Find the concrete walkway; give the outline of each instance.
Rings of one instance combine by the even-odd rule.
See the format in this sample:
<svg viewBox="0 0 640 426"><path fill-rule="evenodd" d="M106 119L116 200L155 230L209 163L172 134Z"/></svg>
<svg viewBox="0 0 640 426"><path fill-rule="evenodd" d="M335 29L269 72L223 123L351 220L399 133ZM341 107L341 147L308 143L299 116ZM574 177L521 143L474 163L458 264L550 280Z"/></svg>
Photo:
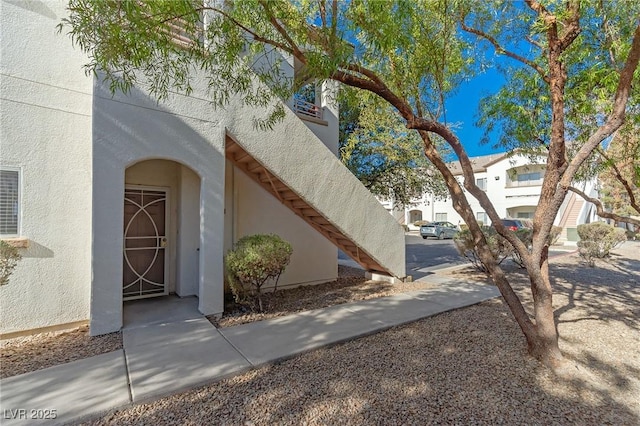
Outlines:
<svg viewBox="0 0 640 426"><path fill-rule="evenodd" d="M363 336L450 310L467 306L499 296L498 290L491 286L463 283L440 277L436 288L325 308L218 330L197 312L197 299L170 297L160 300L145 300L126 305L123 332L123 349L109 353L13 377L0 381L2 425L31 424L62 424L102 413L108 410L178 392L240 373L248 369L296 355L310 350Z"/></svg>

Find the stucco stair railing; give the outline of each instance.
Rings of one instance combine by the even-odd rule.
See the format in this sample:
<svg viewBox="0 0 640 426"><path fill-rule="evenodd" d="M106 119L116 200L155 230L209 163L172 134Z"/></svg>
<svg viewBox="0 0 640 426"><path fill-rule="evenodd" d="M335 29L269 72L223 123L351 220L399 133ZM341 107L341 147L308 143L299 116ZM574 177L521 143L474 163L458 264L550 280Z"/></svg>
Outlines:
<svg viewBox="0 0 640 426"><path fill-rule="evenodd" d="M371 205L368 192L363 186L361 191L351 194L352 199L362 197L362 210L350 212L348 208L336 209L335 203L329 211L340 212L333 217L325 213L317 206L307 200L293 188L283 181L268 167L255 158L242 146L227 135L226 142L226 157L253 180L316 230L367 270L384 273L399 278L404 278L404 233L402 229L379 203ZM363 221L368 223L368 232L375 234L380 227L396 230L393 237L385 241L384 235L369 242L370 247L363 247L367 242L354 237L340 226L341 218L349 215L363 216ZM297 162L313 162L315 170L321 163L301 157ZM325 148L328 154L327 160L331 162L338 161L331 155L329 150ZM340 187L326 189L326 190L341 191ZM397 252L390 256L384 253ZM345 172L351 174L345 167ZM371 216L377 217L372 221ZM381 234L390 234L388 231ZM401 263L397 259L402 258Z"/></svg>

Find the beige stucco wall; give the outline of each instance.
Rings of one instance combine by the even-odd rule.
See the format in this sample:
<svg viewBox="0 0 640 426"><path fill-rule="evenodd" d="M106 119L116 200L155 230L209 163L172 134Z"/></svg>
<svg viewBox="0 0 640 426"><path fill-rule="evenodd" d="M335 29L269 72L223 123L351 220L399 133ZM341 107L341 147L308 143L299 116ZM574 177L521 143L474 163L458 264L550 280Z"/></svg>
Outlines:
<svg viewBox="0 0 640 426"><path fill-rule="evenodd" d="M218 115L202 95L204 89L190 97L173 93L166 102L157 103L141 84L126 95L120 93L113 95L101 83L97 82L94 88L93 117L93 150L94 192L102 195L93 199L93 222L102 224L93 228L93 263L91 333L98 334L120 329L122 322L121 276L122 272L122 204L126 168L145 160L169 160L188 167L199 177L199 212L197 240L197 262L191 261L191 265L198 264L198 284L199 310L206 315L223 312L223 269L222 265L224 225L224 131L218 124ZM177 193L183 176L180 168L174 168L169 177L153 176L159 182L174 186ZM193 251L195 242L183 239L180 245ZM187 272L185 263L182 268L177 267L183 275ZM152 184L152 180L145 179L145 184ZM147 170L146 177L153 177ZM174 200L176 207L180 198Z"/></svg>
<svg viewBox="0 0 640 426"><path fill-rule="evenodd" d="M235 225L235 232L236 240L246 235L259 234L277 234L292 245L293 251L290 263L277 286L282 287L331 281L337 278L337 248L329 241L286 207L278 200L254 182L243 172L235 168L234 173L234 185L233 192L236 198Z"/></svg>
<svg viewBox="0 0 640 426"><path fill-rule="evenodd" d="M101 82L85 76L82 66L88 61L64 34L56 34L56 26L65 15L65 1L0 1L1 50L0 163L22 169L22 235L31 242L9 285L0 288L1 333L38 328L90 319L92 335L118 330L122 325L122 294L123 200L125 183L172 187L171 204L178 214L171 216L171 230L175 233L180 223L197 224L180 233L170 256L176 262L170 274L172 286L181 295L198 294L200 311L206 314L223 312L223 254L229 229L225 229L225 134L236 138L268 167L377 259L389 266L395 275L404 276L404 235L395 222L386 220L386 212L315 135L291 112L271 131L258 131L253 120L262 113L262 109L244 106L235 98L227 108L215 110L208 102L204 85L196 80L192 97L175 94L158 104L142 83L128 94L112 94ZM237 206L234 238L253 232L277 232L294 244L294 259L282 283L306 283L334 279L337 267L336 248L253 183L240 177L237 186L243 189L231 204ZM162 165L165 175L149 168L152 164Z"/></svg>
<svg viewBox="0 0 640 426"><path fill-rule="evenodd" d="M319 91L320 97L320 103L323 113L322 123L318 123L305 118L301 115L303 122L336 157L339 157L339 107L337 101L338 87L338 83L331 81L325 81L322 85Z"/></svg>
<svg viewBox="0 0 640 426"><path fill-rule="evenodd" d="M267 132L255 128L254 118L264 116L264 109L246 106L239 97L234 97L225 109L229 113L221 118L228 134L258 161L263 164L283 182L317 210L346 236L367 252L393 275L397 277L405 277L405 253L404 230L386 211L376 199L340 161L304 124L292 111L287 110L284 119Z"/></svg>
<svg viewBox="0 0 640 426"><path fill-rule="evenodd" d="M200 192L201 182L199 176L192 170L180 164L179 171L180 190L178 194L179 201L178 214L178 225L177 248L179 255L177 262L177 279L175 291L180 296L198 295L199 285L200 218Z"/></svg>
<svg viewBox="0 0 640 426"><path fill-rule="evenodd" d="M29 240L29 248L20 250L23 256L8 285L0 288L1 332L5 333L85 320L89 317L91 241L91 187L92 183L91 160L91 121L92 79L85 76L80 64L87 61L79 50L73 49L68 37L56 36L56 26L65 14L63 2L4 1L0 2L0 99L0 165L20 167L22 176L21 236Z"/></svg>

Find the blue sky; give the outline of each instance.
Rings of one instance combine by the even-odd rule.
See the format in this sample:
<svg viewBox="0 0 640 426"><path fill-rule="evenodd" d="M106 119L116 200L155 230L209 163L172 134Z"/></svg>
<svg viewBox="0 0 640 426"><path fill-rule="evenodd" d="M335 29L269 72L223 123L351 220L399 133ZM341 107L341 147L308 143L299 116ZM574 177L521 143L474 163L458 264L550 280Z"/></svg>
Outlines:
<svg viewBox="0 0 640 426"><path fill-rule="evenodd" d="M452 124L456 123L455 131L470 156L475 156L486 155L499 152L503 152L505 148L493 148L491 144L495 143L496 138L491 138L491 142L484 144L479 143L485 131L475 126L477 119L477 114L480 101L483 97L496 93L504 83L504 78L496 69L491 69L486 72L477 76L471 80L464 83L456 94L446 101L447 111L446 119L448 123Z"/></svg>

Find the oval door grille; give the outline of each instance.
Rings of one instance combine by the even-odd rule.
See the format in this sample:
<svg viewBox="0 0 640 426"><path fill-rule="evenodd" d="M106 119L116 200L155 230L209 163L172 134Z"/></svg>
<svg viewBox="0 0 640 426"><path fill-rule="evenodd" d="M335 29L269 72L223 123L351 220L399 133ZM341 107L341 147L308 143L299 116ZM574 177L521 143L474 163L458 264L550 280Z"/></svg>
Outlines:
<svg viewBox="0 0 640 426"><path fill-rule="evenodd" d="M166 236L167 222L166 218L167 198L167 192L159 190L133 189L126 188L125 192L124 207L124 250L123 273L123 296L124 300L156 296L168 294L166 282Z"/></svg>

